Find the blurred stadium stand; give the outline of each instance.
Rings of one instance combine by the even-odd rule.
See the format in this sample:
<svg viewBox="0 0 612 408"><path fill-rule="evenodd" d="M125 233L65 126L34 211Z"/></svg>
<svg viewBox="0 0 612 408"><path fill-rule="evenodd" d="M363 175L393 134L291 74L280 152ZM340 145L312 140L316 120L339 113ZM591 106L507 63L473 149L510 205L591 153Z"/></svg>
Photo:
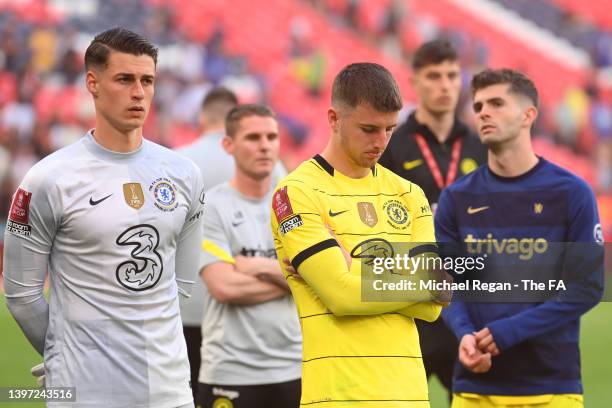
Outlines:
<svg viewBox="0 0 612 408"><path fill-rule="evenodd" d="M610 14L610 3L606 1L592 1L570 0L551 0L551 2L556 4L568 13L577 15L588 21L608 30L612 30L612 14Z"/></svg>
<svg viewBox="0 0 612 408"><path fill-rule="evenodd" d="M612 239L612 18L603 1L561 0L439 0L435 1L395 0L165 0L0 0L0 209L0 227L4 223L12 193L29 167L45 155L81 137L93 122L93 106L84 86L82 55L93 34L119 24L142 33L161 47L154 105L144 130L147 138L169 146L179 146L198 136L197 117L200 101L210 87L221 84L236 90L242 102L257 101L268 103L279 113L284 137L283 157L291 169L324 146L328 133L326 114L332 77L345 64L357 61L376 61L390 68L400 83L409 110L415 101L409 85L408 58L421 42L445 36L459 49L465 69L463 81L467 88L472 74L486 66L508 66L523 70L534 79L542 94L542 107L535 140L536 150L548 159L572 170L589 182L597 192L607 240ZM468 93L464 94L459 113L469 123L473 123Z"/></svg>

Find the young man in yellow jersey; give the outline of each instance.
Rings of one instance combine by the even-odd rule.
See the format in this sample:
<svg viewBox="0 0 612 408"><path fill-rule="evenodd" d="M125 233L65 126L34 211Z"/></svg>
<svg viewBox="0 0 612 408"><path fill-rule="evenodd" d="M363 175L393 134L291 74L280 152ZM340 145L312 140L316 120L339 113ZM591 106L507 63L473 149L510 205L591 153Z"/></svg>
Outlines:
<svg viewBox="0 0 612 408"><path fill-rule="evenodd" d="M396 125L402 102L397 82L384 67L369 62L348 65L335 78L332 89L332 105L327 112L332 136L321 154L303 163L279 184L273 197L272 228L279 260L286 259L285 273L297 306L303 335L302 406L332 408L348 407L373 408L429 408L427 385L414 318L434 321L439 315L443 306L435 301L363 301L361 294L361 263L369 261L365 249L389 256L397 247L396 243L413 243L412 255L435 252L433 221L429 205L420 187L403 179L377 164Z"/></svg>

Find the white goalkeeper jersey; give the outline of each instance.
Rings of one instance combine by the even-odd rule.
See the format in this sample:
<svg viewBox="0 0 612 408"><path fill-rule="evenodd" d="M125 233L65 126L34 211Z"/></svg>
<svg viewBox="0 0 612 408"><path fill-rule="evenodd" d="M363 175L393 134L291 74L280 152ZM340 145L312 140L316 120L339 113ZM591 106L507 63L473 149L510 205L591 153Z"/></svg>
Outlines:
<svg viewBox="0 0 612 408"><path fill-rule="evenodd" d="M77 403L69 406L106 407L175 407L192 402L189 366L179 311L178 291L187 296L198 268L202 230L203 183L200 172L190 160L145 139L137 151L123 154L107 150L96 143L90 132L79 141L43 159L29 171L14 196L5 235L5 288L9 307L28 338L37 348L37 327L46 324L44 313L47 307L42 294L45 272L48 268L50 279L50 297L44 351L47 387L75 387ZM67 404L49 402L49 406L63 406Z"/></svg>

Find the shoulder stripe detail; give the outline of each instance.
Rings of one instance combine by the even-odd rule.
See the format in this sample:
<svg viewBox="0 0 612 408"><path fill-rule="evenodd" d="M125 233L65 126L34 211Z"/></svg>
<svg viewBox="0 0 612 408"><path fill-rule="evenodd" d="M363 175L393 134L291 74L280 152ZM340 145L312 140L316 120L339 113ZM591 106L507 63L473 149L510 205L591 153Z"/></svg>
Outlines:
<svg viewBox="0 0 612 408"><path fill-rule="evenodd" d="M211 241L204 239L201 244L202 250L220 259L221 261L232 264L235 264L236 262L233 257L229 254L223 249Z"/></svg>
<svg viewBox="0 0 612 408"><path fill-rule="evenodd" d="M339 246L337 241L335 239L331 238L320 242L302 251L295 256L291 261L293 268L297 271L300 264L307 259L312 256L321 251L335 246Z"/></svg>
<svg viewBox="0 0 612 408"><path fill-rule="evenodd" d="M309 185L302 180L297 179L293 178L288 178L283 180L284 184L291 182L300 183L305 185L313 191L330 196L337 197L373 197L380 196L399 197L403 196L412 192L412 188L408 191L400 193L388 193L366 194L335 194L326 192L326 191L314 188ZM412 187L412 184L409 185Z"/></svg>
<svg viewBox="0 0 612 408"><path fill-rule="evenodd" d="M409 252L409 257L413 257L417 256L421 254L430 252L432 253L439 254L438 248L437 245L433 244L425 244L412 248Z"/></svg>
<svg viewBox="0 0 612 408"><path fill-rule="evenodd" d="M413 183L410 183L409 186L410 186L410 190L406 191L407 192L402 193L399 195L400 197L404 195L408 194L412 192L412 189Z"/></svg>
<svg viewBox="0 0 612 408"><path fill-rule="evenodd" d="M326 161L323 157L318 154L313 157L313 158L323 169L333 177L334 175L334 169L329 162Z"/></svg>
<svg viewBox="0 0 612 408"><path fill-rule="evenodd" d="M398 197L402 195L404 194L393 193L391 194L387 193L367 194L334 194L325 192L325 191L314 188L312 190L329 196L338 197L375 197L379 196Z"/></svg>
<svg viewBox="0 0 612 408"><path fill-rule="evenodd" d="M360 355L350 356L346 356L333 355L329 356L322 356L313 358L306 360L302 360L303 364L317 360L332 358L399 358L418 359L422 359L422 356L395 355L368 355L364 356Z"/></svg>
<svg viewBox="0 0 612 408"><path fill-rule="evenodd" d="M328 315L332 315L334 314L330 312L326 312L324 313L313 314L311 315L302 316L298 317L301 319L305 319L313 317L323 316Z"/></svg>
<svg viewBox="0 0 612 408"><path fill-rule="evenodd" d="M363 236L370 236L381 235L385 234L390 235L411 236L413 234L409 233L388 232L382 231L384 232L372 233L348 233L350 232L342 233L336 233L336 235L344 235Z"/></svg>
<svg viewBox="0 0 612 408"><path fill-rule="evenodd" d="M304 181L299 179L293 178L287 178L283 180L284 182L283 186L284 185L288 185L290 182L301 183L308 186ZM320 167L318 166L317 166L315 167ZM289 177L288 175L287 177ZM290 174L291 176L291 173ZM277 187L278 189L278 186Z"/></svg>

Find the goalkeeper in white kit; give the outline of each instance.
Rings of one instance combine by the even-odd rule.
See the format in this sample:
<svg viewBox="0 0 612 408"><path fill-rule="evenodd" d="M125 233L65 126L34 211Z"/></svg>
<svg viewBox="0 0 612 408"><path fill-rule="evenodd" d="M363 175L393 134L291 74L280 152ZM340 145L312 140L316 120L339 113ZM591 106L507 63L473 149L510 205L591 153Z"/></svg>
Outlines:
<svg viewBox="0 0 612 408"><path fill-rule="evenodd" d="M43 356L46 387L74 387L76 402L49 402L47 406L96 407L193 407L193 400L189 382L190 372L179 312L179 294L188 298L196 274L200 251L202 205L204 200L201 173L192 162L165 148L143 138L142 127L153 99L157 50L145 37L121 28L114 28L97 35L86 50L85 58L87 91L92 95L96 111L96 126L77 142L54 153L37 163L27 174L14 195L5 234L4 283L8 307L33 347ZM46 271L50 276L50 302L42 296Z"/></svg>

